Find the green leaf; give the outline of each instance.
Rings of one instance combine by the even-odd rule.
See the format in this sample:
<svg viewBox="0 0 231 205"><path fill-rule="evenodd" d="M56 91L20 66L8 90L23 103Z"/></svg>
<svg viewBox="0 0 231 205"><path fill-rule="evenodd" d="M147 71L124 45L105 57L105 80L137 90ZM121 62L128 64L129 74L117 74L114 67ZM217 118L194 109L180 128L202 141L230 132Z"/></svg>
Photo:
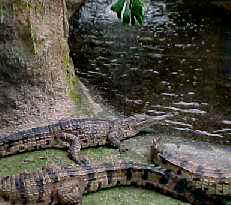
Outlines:
<svg viewBox="0 0 231 205"><path fill-rule="evenodd" d="M122 12L124 6L125 0L117 0L117 2L112 5L111 8L112 11L117 12L117 16L122 16L121 15L121 11ZM119 15L118 14L119 12Z"/></svg>
<svg viewBox="0 0 231 205"><path fill-rule="evenodd" d="M143 24L144 16L144 8L142 0L132 0L131 3L131 11L133 16L134 14L134 16L138 22L139 24Z"/></svg>
<svg viewBox="0 0 231 205"><path fill-rule="evenodd" d="M122 22L125 24L129 24L131 20L131 25L135 25L136 21L141 25L143 24L144 18L144 9L143 0L116 0L118 1L111 6L111 10L117 13L118 20L119 18L120 20L122 15L123 17ZM125 5L125 9L124 7Z"/></svg>
<svg viewBox="0 0 231 205"><path fill-rule="evenodd" d="M123 14L123 23L125 24L129 24L130 23L130 19L131 13L129 6L129 3L127 3L125 9L124 13Z"/></svg>

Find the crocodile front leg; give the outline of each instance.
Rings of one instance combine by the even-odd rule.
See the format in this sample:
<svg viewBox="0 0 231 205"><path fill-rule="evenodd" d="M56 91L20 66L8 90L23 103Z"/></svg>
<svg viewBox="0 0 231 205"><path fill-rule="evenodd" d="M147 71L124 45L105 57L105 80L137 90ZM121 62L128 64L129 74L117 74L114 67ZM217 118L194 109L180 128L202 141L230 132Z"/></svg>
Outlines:
<svg viewBox="0 0 231 205"><path fill-rule="evenodd" d="M62 138L69 143L68 154L69 158L73 160L76 163L81 165L82 164L89 164L89 160L85 156L81 155L80 151L81 149L81 142L78 136L73 135L75 134L67 133L62 133Z"/></svg>
<svg viewBox="0 0 231 205"><path fill-rule="evenodd" d="M119 141L118 135L116 131L109 133L108 138L108 144L118 149L119 149L120 152L124 152L129 150L128 149L126 146L122 145L121 144L120 139Z"/></svg>

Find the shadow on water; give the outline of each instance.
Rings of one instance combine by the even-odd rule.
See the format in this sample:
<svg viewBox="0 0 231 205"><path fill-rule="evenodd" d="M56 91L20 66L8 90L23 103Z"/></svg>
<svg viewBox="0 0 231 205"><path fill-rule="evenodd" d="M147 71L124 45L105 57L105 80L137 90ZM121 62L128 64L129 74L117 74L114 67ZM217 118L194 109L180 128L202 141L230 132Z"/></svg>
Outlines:
<svg viewBox="0 0 231 205"><path fill-rule="evenodd" d="M231 138L231 28L225 22L226 17L221 13L214 17L209 14L214 13L214 7L191 9L174 1L155 1L147 2L147 6L144 26L122 26L110 8L112 0L89 0L82 9L80 13L72 17L70 42L71 54L77 73L95 95L96 99L101 101L123 115L129 115L133 113L145 112L151 115L161 115L165 113L171 113L175 116L166 121L165 125L182 135L190 134L190 136L203 138L203 140L216 141L221 143L230 144Z"/></svg>

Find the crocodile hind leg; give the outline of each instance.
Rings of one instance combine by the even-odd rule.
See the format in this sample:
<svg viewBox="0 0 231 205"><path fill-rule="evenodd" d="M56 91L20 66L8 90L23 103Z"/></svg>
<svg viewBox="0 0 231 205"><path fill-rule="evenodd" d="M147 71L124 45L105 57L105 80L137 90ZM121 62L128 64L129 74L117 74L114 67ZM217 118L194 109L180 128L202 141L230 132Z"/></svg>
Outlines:
<svg viewBox="0 0 231 205"><path fill-rule="evenodd" d="M84 156L80 153L81 147L81 140L80 142L79 137L74 135L75 134L66 133L62 133L62 137L65 138L63 139L69 143L68 151L68 155L70 159L71 159L76 163L81 165L82 164L89 164L89 162L88 158Z"/></svg>
<svg viewBox="0 0 231 205"><path fill-rule="evenodd" d="M126 146L122 145L121 146L120 138L119 140L118 136L116 132L111 132L108 136L108 141L109 145L111 145L116 148L119 149L120 152L124 152L129 150L128 149Z"/></svg>

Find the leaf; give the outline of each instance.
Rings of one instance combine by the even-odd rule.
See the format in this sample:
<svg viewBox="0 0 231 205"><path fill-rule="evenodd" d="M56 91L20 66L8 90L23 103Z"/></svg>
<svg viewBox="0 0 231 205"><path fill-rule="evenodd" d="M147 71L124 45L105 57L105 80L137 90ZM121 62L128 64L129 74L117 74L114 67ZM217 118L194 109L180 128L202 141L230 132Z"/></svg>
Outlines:
<svg viewBox="0 0 231 205"><path fill-rule="evenodd" d="M122 12L124 6L125 0L117 0L117 2L112 5L111 8L112 11L117 12L117 16L118 16L118 12L120 17L121 16L121 12Z"/></svg>
<svg viewBox="0 0 231 205"><path fill-rule="evenodd" d="M119 18L120 20L122 15L123 16L122 20L123 24L129 24L131 20L131 24L134 25L135 25L136 20L141 26L143 24L144 18L144 9L143 0L116 0L118 1L111 6L111 10L117 13L118 20ZM124 7L125 5L125 9Z"/></svg>
<svg viewBox="0 0 231 205"><path fill-rule="evenodd" d="M130 22L131 11L130 10L129 5L127 2L125 9L125 10L123 14L123 23L125 24L129 24Z"/></svg>
<svg viewBox="0 0 231 205"><path fill-rule="evenodd" d="M134 16L138 22L139 24L143 24L144 17L144 13L143 2L140 0L132 0L131 5L131 11Z"/></svg>

